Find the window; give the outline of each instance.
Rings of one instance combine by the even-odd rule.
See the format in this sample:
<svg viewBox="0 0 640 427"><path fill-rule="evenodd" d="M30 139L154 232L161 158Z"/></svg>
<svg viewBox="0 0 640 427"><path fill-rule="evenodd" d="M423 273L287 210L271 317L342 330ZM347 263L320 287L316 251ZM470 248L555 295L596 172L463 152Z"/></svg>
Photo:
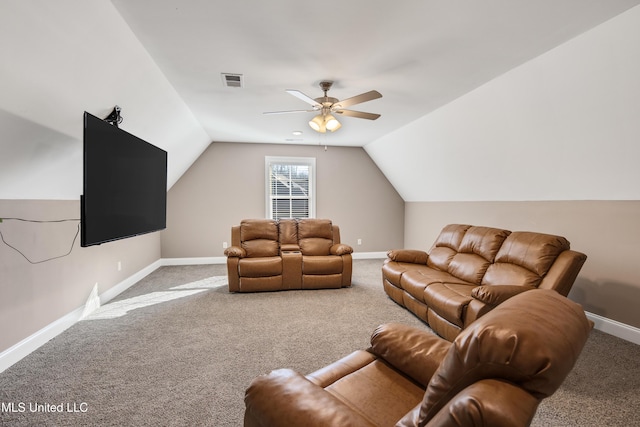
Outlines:
<svg viewBox="0 0 640 427"><path fill-rule="evenodd" d="M271 219L292 218L315 218L315 158L271 157L266 156L265 161L266 183L266 216Z"/></svg>

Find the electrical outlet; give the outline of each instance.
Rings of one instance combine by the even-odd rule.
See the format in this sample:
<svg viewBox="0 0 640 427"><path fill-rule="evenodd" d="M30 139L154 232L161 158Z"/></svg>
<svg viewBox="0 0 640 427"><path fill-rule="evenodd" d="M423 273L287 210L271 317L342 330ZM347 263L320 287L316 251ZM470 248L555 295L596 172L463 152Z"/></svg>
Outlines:
<svg viewBox="0 0 640 427"><path fill-rule="evenodd" d="M362 243L362 239L357 239L357 245L361 245Z"/></svg>
<svg viewBox="0 0 640 427"><path fill-rule="evenodd" d="M228 244L227 242L223 242L222 244L222 248L224 249L228 248Z"/></svg>
<svg viewBox="0 0 640 427"><path fill-rule="evenodd" d="M117 266L117 270L120 271L121 271L122 268L121 261L118 261Z"/></svg>

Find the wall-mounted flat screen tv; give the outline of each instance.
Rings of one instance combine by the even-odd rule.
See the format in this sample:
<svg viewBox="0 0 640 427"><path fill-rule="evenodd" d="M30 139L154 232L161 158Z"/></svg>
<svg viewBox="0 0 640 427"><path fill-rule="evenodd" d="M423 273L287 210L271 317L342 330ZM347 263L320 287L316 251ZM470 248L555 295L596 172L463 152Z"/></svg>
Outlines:
<svg viewBox="0 0 640 427"><path fill-rule="evenodd" d="M167 162L167 152L105 121L85 112L84 117L83 152L83 194L81 198L81 246L85 247L157 231L166 228Z"/></svg>

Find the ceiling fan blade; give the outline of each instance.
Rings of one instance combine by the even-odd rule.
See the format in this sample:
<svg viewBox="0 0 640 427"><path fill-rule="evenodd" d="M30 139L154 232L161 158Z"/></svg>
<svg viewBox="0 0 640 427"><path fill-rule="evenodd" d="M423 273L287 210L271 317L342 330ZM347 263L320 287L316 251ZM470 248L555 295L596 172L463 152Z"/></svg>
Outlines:
<svg viewBox="0 0 640 427"><path fill-rule="evenodd" d="M373 90L350 98L349 98L336 102L333 107L340 109L341 108L345 108L357 104L369 101L383 97L378 91Z"/></svg>
<svg viewBox="0 0 640 427"><path fill-rule="evenodd" d="M371 120L375 120L381 116L382 115L378 114L357 111L349 110L336 110L335 113L340 114L346 116L365 119Z"/></svg>
<svg viewBox="0 0 640 427"><path fill-rule="evenodd" d="M313 106L319 108L323 107L316 100L297 90L286 90L286 92Z"/></svg>
<svg viewBox="0 0 640 427"><path fill-rule="evenodd" d="M312 109L310 110L293 110L281 111L263 112L263 114L267 115L274 114L278 114L297 113L302 113L315 112L318 110Z"/></svg>

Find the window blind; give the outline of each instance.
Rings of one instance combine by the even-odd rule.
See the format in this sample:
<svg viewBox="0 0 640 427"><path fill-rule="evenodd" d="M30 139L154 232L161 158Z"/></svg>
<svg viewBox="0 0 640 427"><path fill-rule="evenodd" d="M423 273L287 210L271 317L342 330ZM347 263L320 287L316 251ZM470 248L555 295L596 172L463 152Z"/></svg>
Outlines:
<svg viewBox="0 0 640 427"><path fill-rule="evenodd" d="M267 160L267 182L268 192L267 197L268 217L272 219L293 218L308 218L313 217L313 186L314 162L307 160L281 158L273 159Z"/></svg>

